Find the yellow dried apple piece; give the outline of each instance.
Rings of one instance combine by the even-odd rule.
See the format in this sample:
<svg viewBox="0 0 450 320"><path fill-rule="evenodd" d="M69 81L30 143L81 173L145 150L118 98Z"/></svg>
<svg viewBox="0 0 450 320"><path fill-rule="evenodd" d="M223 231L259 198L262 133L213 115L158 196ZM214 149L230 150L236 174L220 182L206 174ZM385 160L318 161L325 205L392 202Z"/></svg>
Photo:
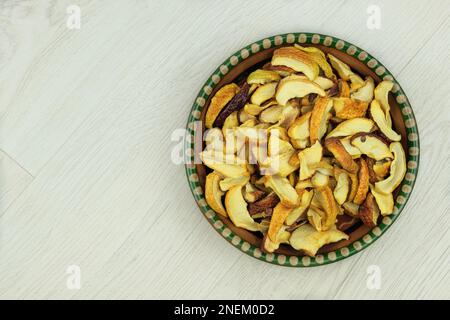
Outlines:
<svg viewBox="0 0 450 320"><path fill-rule="evenodd" d="M374 197L382 215L385 216L392 214L394 209L394 202L392 193L385 194L381 192L378 191L374 185L370 185L370 190Z"/></svg>
<svg viewBox="0 0 450 320"><path fill-rule="evenodd" d="M271 240L271 241L276 242L277 240L277 236L280 229L289 214L293 209L285 206L281 203L278 203L275 207L273 211L269 226L268 235Z"/></svg>
<svg viewBox="0 0 450 320"><path fill-rule="evenodd" d="M299 179L304 180L310 178L314 174L315 170L308 167L314 164L319 162L322 158L323 149L318 140L316 143L310 147L306 148L299 152L298 156L300 164L300 172Z"/></svg>
<svg viewBox="0 0 450 320"><path fill-rule="evenodd" d="M205 165L221 174L226 177L234 178L238 178L249 175L247 168L244 163L243 165L239 164L231 164L215 161L217 160L208 156L202 152L200 156L202 160Z"/></svg>
<svg viewBox="0 0 450 320"><path fill-rule="evenodd" d="M239 126L238 112L236 111L234 111L226 118L223 125L222 130L223 135L226 136L227 132L227 130L232 129Z"/></svg>
<svg viewBox="0 0 450 320"><path fill-rule="evenodd" d="M290 212L285 221L285 224L289 226L293 225L296 221L300 220L302 217L306 218L304 216L311 202L314 193L313 191L303 190L302 194L301 195L301 204Z"/></svg>
<svg viewBox="0 0 450 320"><path fill-rule="evenodd" d="M315 104L311 115L310 124L310 139L312 145L317 141L320 141L325 134L327 129L327 122L331 108L333 107L333 100L327 97L323 97L318 99Z"/></svg>
<svg viewBox="0 0 450 320"><path fill-rule="evenodd" d="M206 201L211 208L216 212L226 217L228 216L226 211L222 203L221 197L223 196L224 192L220 191L219 184L222 178L219 174L213 172L208 174L206 178L205 187L205 195Z"/></svg>
<svg viewBox="0 0 450 320"><path fill-rule="evenodd" d="M393 130L387 121L386 115L383 111L378 101L377 100L373 100L370 107L370 112L372 117L382 133L389 139L393 141L399 141L401 140L401 136Z"/></svg>
<svg viewBox="0 0 450 320"><path fill-rule="evenodd" d="M226 194L225 199L225 206L228 214L231 220L235 226L243 228L250 231L259 231L259 225L252 218L247 209L247 204L244 199L242 193L242 186L235 186L230 189Z"/></svg>
<svg viewBox="0 0 450 320"><path fill-rule="evenodd" d="M274 123L278 122L281 118L283 109L283 107L278 105L274 105L262 111L259 117L259 118L261 122L270 123Z"/></svg>
<svg viewBox="0 0 450 320"><path fill-rule="evenodd" d="M360 167L359 165L358 180L358 188L354 197L353 200L354 203L360 205L363 203L366 198L367 193L369 188L369 170L366 161L362 158L360 158L359 161Z"/></svg>
<svg viewBox="0 0 450 320"><path fill-rule="evenodd" d="M276 82L280 80L280 76L277 72L268 70L266 70L259 69L254 71L248 76L247 81L248 84L265 84L271 82Z"/></svg>
<svg viewBox="0 0 450 320"><path fill-rule="evenodd" d="M322 218L321 224L322 230L327 230L331 228L335 224L338 213L339 213L339 209L332 192L330 187L327 186L316 189L314 192L314 196L312 201L316 200L319 204L319 208L323 210L325 214Z"/></svg>
<svg viewBox="0 0 450 320"><path fill-rule="evenodd" d="M393 87L393 83L392 81L384 80L378 84L374 91L375 98L379 103L385 115L386 121L388 127L392 127L392 120L390 114L389 96L389 92L391 91Z"/></svg>
<svg viewBox="0 0 450 320"><path fill-rule="evenodd" d="M336 186L333 191L333 194L335 198L339 205L340 205L344 204L346 200L350 190L350 180L349 176L346 171L341 169L337 167L334 168L335 178L337 182Z"/></svg>
<svg viewBox="0 0 450 320"><path fill-rule="evenodd" d="M363 118L368 108L368 103L364 101L357 100L350 98L339 97L337 98L333 98L334 105L334 109L337 117L345 120L357 118Z"/></svg>
<svg viewBox="0 0 450 320"><path fill-rule="evenodd" d="M324 90L320 86L314 82L302 77L296 76L291 76L281 80L276 91L275 97L279 105L286 105L289 100L295 98L301 98L309 94L314 93L320 96L325 96L326 94Z"/></svg>
<svg viewBox="0 0 450 320"><path fill-rule="evenodd" d="M270 176L264 176L264 185L269 188L273 190L277 195L279 197L280 201L284 206L293 208L297 206L300 202L300 198L296 191L290 184L288 179L284 177L277 175Z"/></svg>
<svg viewBox="0 0 450 320"><path fill-rule="evenodd" d="M310 80L314 80L318 76L319 72L319 66L309 54L298 49L293 47L283 47L274 51L272 58L271 65L275 66L279 65L286 66L298 72L301 72L307 76Z"/></svg>
<svg viewBox="0 0 450 320"><path fill-rule="evenodd" d="M351 155L347 152L342 143L338 138L330 138L325 140L325 146L333 155L342 167L346 170L353 173L357 171L358 170L358 166Z"/></svg>
<svg viewBox="0 0 450 320"><path fill-rule="evenodd" d="M387 158L393 158L392 154L385 142L378 136L374 134L366 133L361 133L354 135L351 139L351 144L359 149L361 153L366 155L371 158L377 160L381 160Z"/></svg>
<svg viewBox="0 0 450 320"><path fill-rule="evenodd" d="M354 203L350 202L345 202L342 206L344 210L344 213L354 218L359 218L359 208L360 206Z"/></svg>
<svg viewBox="0 0 450 320"><path fill-rule="evenodd" d="M328 63L326 59L325 54L319 49L315 47L303 47L297 44L293 45L298 49L308 53L323 71L326 77L329 79L335 78L335 74L334 76L331 66Z"/></svg>
<svg viewBox="0 0 450 320"><path fill-rule="evenodd" d="M362 132L371 132L374 127L374 123L371 119L363 118L352 118L354 119L347 120L343 122L336 126L336 128L329 133L326 138L339 137L345 137L356 134Z"/></svg>
<svg viewBox="0 0 450 320"><path fill-rule="evenodd" d="M360 150L356 147L351 144L351 140L352 136L351 136L344 138L340 139L341 142L347 152L351 155L353 159L359 158L362 154Z"/></svg>
<svg viewBox="0 0 450 320"><path fill-rule="evenodd" d="M291 233L286 230L287 226L286 225L282 225L276 236L276 241L272 241L268 235L267 233L263 238L262 245L262 250L268 253L272 253L279 248L280 244L285 243L289 243L289 240Z"/></svg>
<svg viewBox="0 0 450 320"><path fill-rule="evenodd" d="M366 103L370 103L373 99L374 93L374 79L369 76L367 76L365 81L364 86L363 86L351 94L351 98L366 102Z"/></svg>
<svg viewBox="0 0 450 320"><path fill-rule="evenodd" d="M226 85L219 89L216 93L212 99L208 109L206 113L205 120L205 124L206 128L212 128L215 121L220 112L226 105L239 91L239 87L236 84L232 83L227 85Z"/></svg>
<svg viewBox="0 0 450 320"><path fill-rule="evenodd" d="M325 231L318 231L313 227L309 224L304 224L306 225L301 226L292 232L289 242L294 249L299 250L303 250L308 256L314 257L319 249L323 246L327 244L337 242L341 240L346 240L350 237L344 233L336 229L332 229Z"/></svg>
<svg viewBox="0 0 450 320"><path fill-rule="evenodd" d="M391 160L386 160L388 161L378 161L373 165L373 169L376 175L377 179L377 180L381 180L385 178L389 173L390 170Z"/></svg>
<svg viewBox="0 0 450 320"><path fill-rule="evenodd" d="M309 113L304 114L295 120L291 125L288 130L288 134L291 139L302 140L309 138L310 132L309 125L309 121L311 117L312 112L307 112Z"/></svg>
<svg viewBox="0 0 450 320"><path fill-rule="evenodd" d="M234 178L226 178L222 179L219 183L220 189L223 191L227 191L233 187L238 186L242 186L246 185L250 178L249 174L245 176Z"/></svg>
<svg viewBox="0 0 450 320"><path fill-rule="evenodd" d="M348 65L343 62L337 58L330 54L327 55L333 67L338 73L341 78L346 81L350 80L352 90L356 90L364 86L365 83L361 77L353 72Z"/></svg>
<svg viewBox="0 0 450 320"><path fill-rule="evenodd" d="M275 95L275 91L278 83L276 82L272 82L259 86L252 95L250 100L252 104L260 105L266 101L274 97Z"/></svg>
<svg viewBox="0 0 450 320"><path fill-rule="evenodd" d="M311 183L312 183L314 187L318 188L328 186L330 181L329 178L329 176L322 173L317 170L311 178Z"/></svg>
<svg viewBox="0 0 450 320"><path fill-rule="evenodd" d="M384 180L375 183L376 189L380 192L386 194L392 193L401 183L406 173L406 159L404 151L402 146L400 142L394 142L390 144L390 151L394 153L394 158L390 166L390 173L389 177Z"/></svg>

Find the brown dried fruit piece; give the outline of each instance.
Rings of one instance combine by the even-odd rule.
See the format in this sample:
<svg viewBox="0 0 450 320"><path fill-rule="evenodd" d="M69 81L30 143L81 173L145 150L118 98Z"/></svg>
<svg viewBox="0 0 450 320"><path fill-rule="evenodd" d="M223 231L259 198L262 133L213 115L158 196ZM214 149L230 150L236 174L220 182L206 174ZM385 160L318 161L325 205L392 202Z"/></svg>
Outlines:
<svg viewBox="0 0 450 320"><path fill-rule="evenodd" d="M377 221L380 214L380 212L375 200L374 196L370 193L369 193L366 198L364 202L360 207L359 212L359 216L362 222L369 227L374 227L377 225Z"/></svg>
<svg viewBox="0 0 450 320"><path fill-rule="evenodd" d="M335 138L330 138L325 140L325 146L333 155L342 167L346 170L352 173L354 173L358 170L358 166L349 153L347 152L342 143L339 139Z"/></svg>
<svg viewBox="0 0 450 320"><path fill-rule="evenodd" d="M369 189L369 170L366 161L362 158L359 159L360 163L360 168L358 174L358 188L355 196L353 200L354 203L359 205L363 203L366 197L367 193Z"/></svg>
<svg viewBox="0 0 450 320"><path fill-rule="evenodd" d="M244 83L239 91L225 106L214 121L214 127L222 127L226 119L230 114L243 108L247 102L249 97L249 92L250 84Z"/></svg>
<svg viewBox="0 0 450 320"><path fill-rule="evenodd" d="M278 197L275 192L271 192L266 196L262 199L253 203L248 204L248 209L251 215L262 212L270 208L272 208L276 206L279 202L280 201Z"/></svg>

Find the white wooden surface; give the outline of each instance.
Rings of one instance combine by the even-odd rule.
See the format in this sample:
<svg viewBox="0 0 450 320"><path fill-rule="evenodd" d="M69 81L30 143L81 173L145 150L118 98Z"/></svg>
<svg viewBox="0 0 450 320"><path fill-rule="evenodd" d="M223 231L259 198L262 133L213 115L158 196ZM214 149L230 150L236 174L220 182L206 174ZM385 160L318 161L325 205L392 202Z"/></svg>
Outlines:
<svg viewBox="0 0 450 320"><path fill-rule="evenodd" d="M449 171L450 129L449 102L450 5L448 1L181 1L131 0L99 1L2 0L0 4L0 298L195 298L280 299L303 298L450 298L450 224ZM387 233L367 250L341 262L317 268L303 269L284 268L257 261L235 249L219 236L201 215L194 202L187 185L183 167L171 164L170 153L175 144L170 139L171 131L184 126L193 100L204 81L225 58L248 43L275 34L295 31L310 31L334 35L365 48L387 66L403 86L413 106L420 130L421 146L420 174L411 199L402 215ZM81 7L81 30L71 30L66 27L66 8L73 3ZM381 8L381 31L366 28L367 7L373 3ZM366 284L369 265L379 265L382 276L381 289L369 290ZM66 268L77 264L81 269L81 289L68 290Z"/></svg>

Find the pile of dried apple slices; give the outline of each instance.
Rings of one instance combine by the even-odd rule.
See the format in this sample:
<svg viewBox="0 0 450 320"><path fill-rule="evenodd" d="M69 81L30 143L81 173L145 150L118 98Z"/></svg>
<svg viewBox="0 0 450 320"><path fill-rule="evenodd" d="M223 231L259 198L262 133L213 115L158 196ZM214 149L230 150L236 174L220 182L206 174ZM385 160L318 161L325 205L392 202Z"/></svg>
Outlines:
<svg viewBox="0 0 450 320"><path fill-rule="evenodd" d="M403 180L406 170L405 154L400 142L401 136L393 130L388 95L393 86L392 81L383 81L376 86L372 77L363 78L342 61L330 54L326 55L319 48L295 46L276 49L269 63L249 74L243 83L226 85L219 89L212 99L205 116L205 147L200 156L204 164L212 170L206 177L205 190L206 201L213 210L231 220L235 226L263 234L262 250L273 253L283 243L314 257L323 245L348 239L348 235L336 227L337 216L345 214L360 220L369 227L375 227L380 216L392 214L394 207L393 192Z"/></svg>

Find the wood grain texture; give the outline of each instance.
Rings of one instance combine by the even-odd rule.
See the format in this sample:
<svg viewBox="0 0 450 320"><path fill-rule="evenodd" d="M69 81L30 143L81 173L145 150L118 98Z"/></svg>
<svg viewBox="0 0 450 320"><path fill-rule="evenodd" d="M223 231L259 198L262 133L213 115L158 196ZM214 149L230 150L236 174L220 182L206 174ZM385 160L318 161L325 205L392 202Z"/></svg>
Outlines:
<svg viewBox="0 0 450 320"><path fill-rule="evenodd" d="M188 298L201 299L224 298L250 299L333 298L450 298L449 248L450 202L449 168L450 133L449 98L450 9L447 1L219 1L209 6L203 1L40 1L8 0L0 3L0 133L1 165L0 262L0 298ZM369 248L350 258L328 266L306 269L290 269L262 263L236 250L218 235L200 214L190 193L182 166L173 164L169 158L176 143L170 140L173 130L184 127L193 99L205 80L223 60L246 44L270 35L293 31L310 31L335 35L366 49L390 69L407 94L417 117L421 141L421 163L417 184L406 209L388 232ZM78 4L83 12L81 30L71 30L66 27L66 7L71 4ZM381 10L382 30L370 30L366 28L367 6L377 3ZM81 290L68 290L66 268L74 264L81 267ZM366 284L369 265L378 265L383 274L380 290L369 290Z"/></svg>

